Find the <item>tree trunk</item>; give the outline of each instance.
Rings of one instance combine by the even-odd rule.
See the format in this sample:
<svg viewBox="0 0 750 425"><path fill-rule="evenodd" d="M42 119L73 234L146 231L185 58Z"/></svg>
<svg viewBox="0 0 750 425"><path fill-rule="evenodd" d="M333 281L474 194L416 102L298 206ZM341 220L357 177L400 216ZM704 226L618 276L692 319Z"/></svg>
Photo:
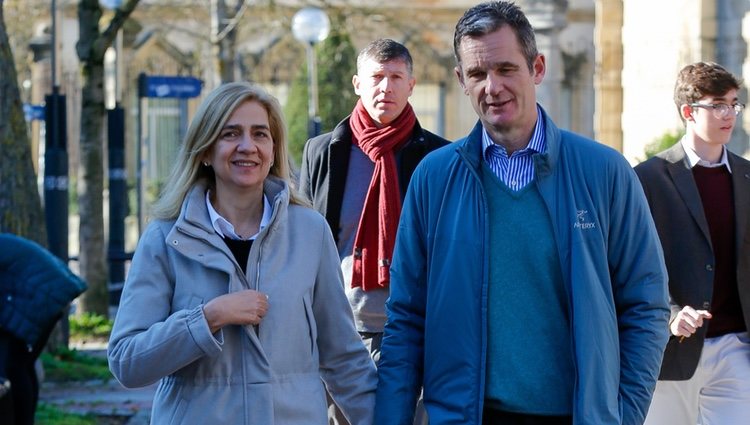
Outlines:
<svg viewBox="0 0 750 425"><path fill-rule="evenodd" d="M23 111L15 66L6 30L3 12L3 0L0 0L0 76L0 114L0 175L0 232L12 233L33 240L43 246L47 247L47 238L45 220L34 168L31 147ZM48 344L52 349L62 346L68 347L68 335L65 331L67 323L66 315L49 337Z"/></svg>
<svg viewBox="0 0 750 425"><path fill-rule="evenodd" d="M104 140L103 126L105 110L104 103L104 54L111 45L117 33L137 5L139 0L128 0L115 12L106 28L102 31L100 27L102 12L98 0L78 0L79 39L76 48L81 65L83 82L82 95L80 149L81 162L78 174L78 195L80 220L79 229L80 251L79 257L81 273L90 287L81 299L81 311L108 316L109 294L107 284L107 253L104 236L103 206L104 174L103 152Z"/></svg>
<svg viewBox="0 0 750 425"><path fill-rule="evenodd" d="M79 239L80 243L79 260L81 274L90 287L80 299L81 311L108 316L108 298L106 252L104 238L103 205L104 176L103 169L103 122L105 110L103 82L104 56L107 46L102 43L99 26L102 12L97 0L81 0L78 5L79 25L79 40L76 46L81 65L83 83L81 96L80 139L80 163L78 174Z"/></svg>
<svg viewBox="0 0 750 425"><path fill-rule="evenodd" d="M210 8L211 12L211 35L212 51L215 73L215 85L231 82L236 80L237 63L236 56L237 18L243 2L239 1L236 4L231 16L228 12L228 7L224 0L211 0Z"/></svg>
<svg viewBox="0 0 750 425"><path fill-rule="evenodd" d="M34 240L45 247L47 243L43 212L32 161L31 148L24 116L14 61L6 29L3 12L3 0L0 0L0 76L0 148L0 220L0 232L8 232Z"/></svg>
<svg viewBox="0 0 750 425"><path fill-rule="evenodd" d="M107 316L108 312L108 300L106 250L104 236L103 208L104 172L103 154L104 96L103 85L104 67L102 55L101 60L93 59L83 64L83 75L80 146L81 165L78 174L78 196L80 220L79 229L79 239L81 243L79 258L81 271L89 286L89 290L85 292L81 300L81 310Z"/></svg>

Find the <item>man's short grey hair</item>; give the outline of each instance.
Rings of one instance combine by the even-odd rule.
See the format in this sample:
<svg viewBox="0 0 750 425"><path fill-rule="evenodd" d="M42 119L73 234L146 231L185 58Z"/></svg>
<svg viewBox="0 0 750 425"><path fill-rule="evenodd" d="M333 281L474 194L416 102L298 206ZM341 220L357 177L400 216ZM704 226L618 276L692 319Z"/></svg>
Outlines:
<svg viewBox="0 0 750 425"><path fill-rule="evenodd" d="M401 60L406 64L409 74L412 75L413 71L413 61L409 51L404 45L391 39L378 39L371 42L364 48L360 52L357 58L357 72L359 73L365 61L369 59L372 59L381 64L395 60Z"/></svg>
<svg viewBox="0 0 750 425"><path fill-rule="evenodd" d="M538 54L533 28L520 8L512 2L504 1L492 1L479 4L467 10L456 25L454 35L454 53L457 65L461 67L461 59L459 51L460 44L465 37L480 37L496 31L507 25L515 32L530 71Z"/></svg>

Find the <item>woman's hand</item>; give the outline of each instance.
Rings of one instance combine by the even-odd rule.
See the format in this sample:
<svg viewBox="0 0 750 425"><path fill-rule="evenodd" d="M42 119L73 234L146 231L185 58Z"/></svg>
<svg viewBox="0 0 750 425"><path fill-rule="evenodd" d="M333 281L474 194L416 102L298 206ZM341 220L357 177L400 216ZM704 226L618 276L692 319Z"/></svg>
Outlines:
<svg viewBox="0 0 750 425"><path fill-rule="evenodd" d="M244 290L220 296L211 300L202 307L212 334L227 325L259 325L268 310L268 295L254 290Z"/></svg>

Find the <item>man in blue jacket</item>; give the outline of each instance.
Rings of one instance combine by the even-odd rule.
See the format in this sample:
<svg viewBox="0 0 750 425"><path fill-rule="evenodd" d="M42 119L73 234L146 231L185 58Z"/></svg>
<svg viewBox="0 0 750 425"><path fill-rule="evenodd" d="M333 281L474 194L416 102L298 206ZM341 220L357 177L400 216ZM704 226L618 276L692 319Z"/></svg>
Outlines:
<svg viewBox="0 0 750 425"><path fill-rule="evenodd" d="M522 11L511 2L497 1L472 6L457 23L454 40L458 79L480 119L469 136L427 156L414 172L404 204L391 271L391 288L379 372L375 424L409 424L421 386L430 424L628 424L642 424L651 399L668 335L666 329L669 314L663 254L643 192L631 167L619 153L603 145L557 128L536 101L535 86L543 81L546 60L537 50L533 30Z"/></svg>

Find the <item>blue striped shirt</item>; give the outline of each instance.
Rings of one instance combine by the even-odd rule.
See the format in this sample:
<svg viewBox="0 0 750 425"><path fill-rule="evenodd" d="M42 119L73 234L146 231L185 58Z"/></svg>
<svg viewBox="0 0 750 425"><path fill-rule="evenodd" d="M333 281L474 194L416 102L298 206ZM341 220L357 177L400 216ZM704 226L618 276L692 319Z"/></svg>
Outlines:
<svg viewBox="0 0 750 425"><path fill-rule="evenodd" d="M484 159L496 176L512 190L517 191L523 188L533 180L534 176L534 168L532 155L536 153L543 153L546 149L546 142L541 110L537 104L538 118L530 140L526 148L513 152L509 157L505 148L493 142L486 130L483 127L483 151Z"/></svg>

